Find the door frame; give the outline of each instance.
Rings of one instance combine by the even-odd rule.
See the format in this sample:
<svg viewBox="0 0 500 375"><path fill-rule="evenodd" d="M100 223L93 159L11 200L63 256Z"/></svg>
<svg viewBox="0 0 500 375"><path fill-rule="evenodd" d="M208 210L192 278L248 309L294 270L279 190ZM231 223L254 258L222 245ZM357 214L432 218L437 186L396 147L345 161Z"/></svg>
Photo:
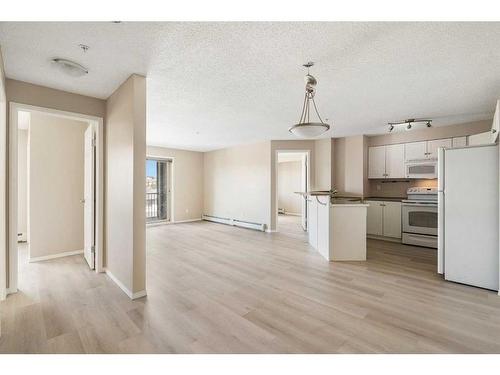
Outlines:
<svg viewBox="0 0 500 375"><path fill-rule="evenodd" d="M307 174L306 178L307 188L308 192L311 188L310 178L311 170L311 150L305 149L275 149L275 172L274 170L275 177L275 197L274 197L276 204L276 209L272 214L275 218L276 228L274 232L278 232L278 198L279 188L278 183L279 185L278 178L278 169L279 165L278 161L278 157L280 153L292 153L307 154ZM305 207L306 213L306 218L308 215L308 206L306 203ZM308 227L307 223L306 225L307 229Z"/></svg>
<svg viewBox="0 0 500 375"><path fill-rule="evenodd" d="M175 198L174 200L175 192L175 187L174 189L175 183L175 157L165 156L159 156L152 154L146 153L146 160L151 160L170 161L170 183L169 181L170 189L170 200L171 204L169 209L170 211L170 220L163 220L152 222L146 224L149 225L175 223Z"/></svg>
<svg viewBox="0 0 500 375"><path fill-rule="evenodd" d="M7 175L8 181L7 218L8 216L7 231L8 265L9 283L7 294L11 294L17 292L18 288L18 262L17 239L17 216L18 212L17 201L18 176L17 172L18 164L17 156L18 150L18 141L17 137L18 131L18 111L36 112L81 121L86 121L94 127L96 142L95 185L95 198L96 202L95 215L95 272L104 272L103 233L104 229L104 139L103 118L94 116L19 103L13 102L9 102L9 109L8 140L8 171Z"/></svg>

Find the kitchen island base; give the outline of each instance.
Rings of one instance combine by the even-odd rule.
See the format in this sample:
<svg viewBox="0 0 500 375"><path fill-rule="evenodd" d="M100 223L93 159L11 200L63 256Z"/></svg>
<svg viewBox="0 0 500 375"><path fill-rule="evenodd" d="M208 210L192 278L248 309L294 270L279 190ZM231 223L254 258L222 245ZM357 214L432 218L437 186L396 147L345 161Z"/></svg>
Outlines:
<svg viewBox="0 0 500 375"><path fill-rule="evenodd" d="M309 243L328 261L366 261L366 232L367 204L357 203L330 203L330 196L310 196L308 199L308 207L309 211L308 218L308 231Z"/></svg>

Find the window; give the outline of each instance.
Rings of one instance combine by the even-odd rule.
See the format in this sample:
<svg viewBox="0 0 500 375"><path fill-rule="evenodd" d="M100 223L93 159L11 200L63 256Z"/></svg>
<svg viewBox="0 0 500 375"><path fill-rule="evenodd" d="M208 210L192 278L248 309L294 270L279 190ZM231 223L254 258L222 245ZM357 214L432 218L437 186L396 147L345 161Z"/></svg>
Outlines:
<svg viewBox="0 0 500 375"><path fill-rule="evenodd" d="M147 222L170 220L170 208L171 202L170 195L171 191L170 187L171 173L171 160L147 159L146 164L146 218Z"/></svg>

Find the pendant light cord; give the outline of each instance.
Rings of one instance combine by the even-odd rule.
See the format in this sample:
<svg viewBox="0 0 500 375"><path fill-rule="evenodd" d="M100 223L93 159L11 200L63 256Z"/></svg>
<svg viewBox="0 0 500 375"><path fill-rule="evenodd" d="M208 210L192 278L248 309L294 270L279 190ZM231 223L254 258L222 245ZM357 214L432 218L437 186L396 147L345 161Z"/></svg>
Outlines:
<svg viewBox="0 0 500 375"><path fill-rule="evenodd" d="M305 122L305 113L307 98L307 91L305 94L303 105L302 112L299 120L299 124L303 122L303 119Z"/></svg>
<svg viewBox="0 0 500 375"><path fill-rule="evenodd" d="M312 101L314 106L314 108L319 119L321 123L324 123L321 117L320 116L320 115L315 103L314 97L312 97Z"/></svg>
<svg viewBox="0 0 500 375"><path fill-rule="evenodd" d="M306 91L304 98L303 106L301 114L299 121L299 124L304 123L309 123L310 119L310 102L312 101L314 109L321 123L325 124L324 123L320 115L314 100L314 95Z"/></svg>

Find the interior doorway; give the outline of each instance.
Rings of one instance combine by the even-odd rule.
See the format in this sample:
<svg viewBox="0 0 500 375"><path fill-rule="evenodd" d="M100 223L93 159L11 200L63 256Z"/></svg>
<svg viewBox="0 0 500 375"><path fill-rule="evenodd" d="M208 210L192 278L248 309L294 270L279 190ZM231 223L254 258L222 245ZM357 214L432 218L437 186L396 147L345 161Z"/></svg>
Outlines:
<svg viewBox="0 0 500 375"><path fill-rule="evenodd" d="M296 230L307 231L308 220L307 219L308 213L306 201L303 196L297 193L309 191L309 151L278 151L277 154L276 186L277 218L276 222L278 231L283 232L288 232Z"/></svg>
<svg viewBox="0 0 500 375"><path fill-rule="evenodd" d="M146 163L146 219L147 223L164 222L171 222L172 204L172 159L147 158Z"/></svg>
<svg viewBox="0 0 500 375"><path fill-rule="evenodd" d="M8 229L9 241L9 294L18 291L20 272L30 272L29 264L69 256L78 256L84 266L102 272L103 153L102 132L102 119L90 116L15 103L10 103L9 138L9 225Z"/></svg>

